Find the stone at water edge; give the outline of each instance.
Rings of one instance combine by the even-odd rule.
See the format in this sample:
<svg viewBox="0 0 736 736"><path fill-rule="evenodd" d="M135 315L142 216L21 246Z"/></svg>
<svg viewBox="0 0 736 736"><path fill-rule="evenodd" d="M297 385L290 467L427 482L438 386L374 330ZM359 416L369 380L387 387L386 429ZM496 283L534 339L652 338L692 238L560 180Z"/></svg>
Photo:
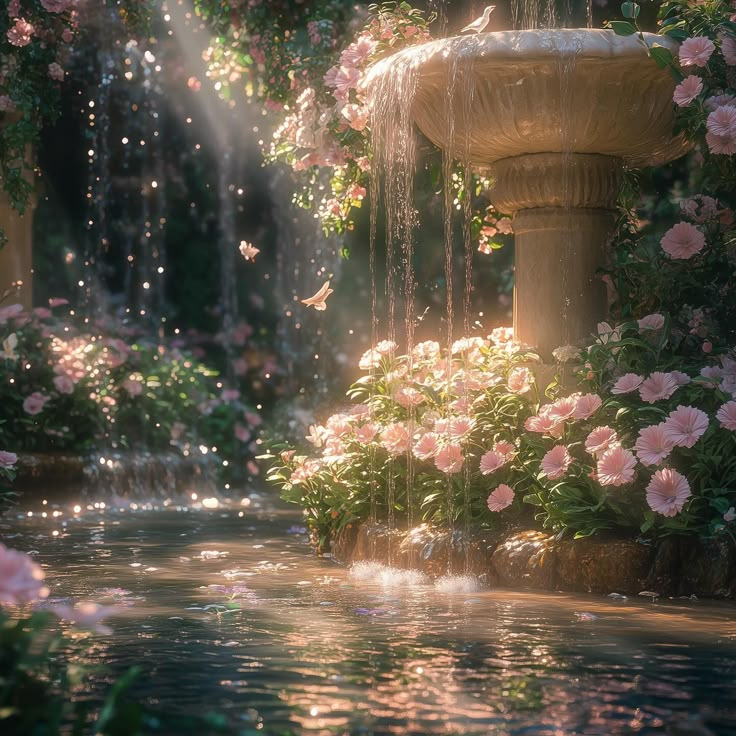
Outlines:
<svg viewBox="0 0 736 736"><path fill-rule="evenodd" d="M557 554L553 537L538 531L526 531L509 537L496 548L491 558L491 566L494 579L500 586L546 590L554 590L557 586L556 560Z"/></svg>

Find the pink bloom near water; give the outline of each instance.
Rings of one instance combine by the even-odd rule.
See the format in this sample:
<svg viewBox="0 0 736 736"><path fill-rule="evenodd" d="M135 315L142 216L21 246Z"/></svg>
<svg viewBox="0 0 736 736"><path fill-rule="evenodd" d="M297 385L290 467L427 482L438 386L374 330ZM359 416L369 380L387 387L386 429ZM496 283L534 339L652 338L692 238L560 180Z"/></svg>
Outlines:
<svg viewBox="0 0 736 736"><path fill-rule="evenodd" d="M0 543L0 603L6 603L19 605L48 596L48 588L43 584L44 572L27 554L6 547Z"/></svg>
<svg viewBox="0 0 736 736"><path fill-rule="evenodd" d="M34 29L33 25L24 19L22 18L18 18L15 23L15 25L8 30L6 34L9 42L13 45L19 47L23 47L29 45L31 42Z"/></svg>
<svg viewBox="0 0 736 736"><path fill-rule="evenodd" d="M686 478L675 470L664 468L656 472L647 487L646 499L648 504L653 511L668 517L672 517L682 510L684 504L691 495L690 487Z"/></svg>
<svg viewBox="0 0 736 736"><path fill-rule="evenodd" d="M658 313L654 313L645 316L637 321L640 332L649 331L656 331L661 329L665 323L665 319L663 315Z"/></svg>
<svg viewBox="0 0 736 736"><path fill-rule="evenodd" d="M688 448L693 446L709 427L709 419L706 413L694 407L680 405L670 413L668 418L665 422L665 434L672 441L674 445Z"/></svg>
<svg viewBox="0 0 736 736"><path fill-rule="evenodd" d="M506 462L506 457L495 451L491 450L482 455L480 459L480 472L485 475L489 474L504 466Z"/></svg>
<svg viewBox="0 0 736 736"><path fill-rule="evenodd" d="M573 416L577 420L581 420L588 419L600 409L602 405L602 399L596 394L584 394L578 398Z"/></svg>
<svg viewBox="0 0 736 736"><path fill-rule="evenodd" d="M355 438L358 442L367 443L373 441L378 431L378 425L369 422L359 427L355 428L354 433Z"/></svg>
<svg viewBox="0 0 736 736"><path fill-rule="evenodd" d="M717 108L708 115L706 126L708 132L722 136L736 133L736 105L725 105Z"/></svg>
<svg viewBox="0 0 736 736"><path fill-rule="evenodd" d="M405 453L409 447L410 439L409 434L405 426L399 422L388 426L381 434L380 438L382 446L392 455L397 455Z"/></svg>
<svg viewBox="0 0 736 736"><path fill-rule="evenodd" d="M654 403L658 401L670 398L680 385L670 373L654 372L642 383L639 389L639 393L642 400L648 403Z"/></svg>
<svg viewBox="0 0 736 736"><path fill-rule="evenodd" d="M511 505L513 503L515 496L513 489L509 486L505 484L500 484L488 497L487 504L490 511L495 512L499 512Z"/></svg>
<svg viewBox="0 0 736 736"><path fill-rule="evenodd" d="M609 485L618 486L632 482L635 475L636 459L630 451L620 447L614 447L602 455L597 464L597 478L601 485L605 486Z"/></svg>
<svg viewBox="0 0 736 736"><path fill-rule="evenodd" d="M515 455L516 451L516 447L511 443L503 440L494 444L493 451L503 456L506 461L510 460Z"/></svg>
<svg viewBox="0 0 736 736"><path fill-rule="evenodd" d="M45 404L49 399L50 397L44 395L39 392L35 392L26 397L23 403L23 408L26 413L32 416L40 413L43 409Z"/></svg>
<svg viewBox="0 0 736 736"><path fill-rule="evenodd" d="M732 66L736 65L736 40L733 36L722 34L719 37L721 41L721 51L727 64Z"/></svg>
<svg viewBox="0 0 736 736"><path fill-rule="evenodd" d="M14 453L6 451L0 451L0 469L4 469L11 468L16 464L17 460L17 455Z"/></svg>
<svg viewBox="0 0 736 736"><path fill-rule="evenodd" d="M722 427L732 431L736 431L736 401L730 401L719 408L716 414L716 417L719 421Z"/></svg>
<svg viewBox="0 0 736 736"><path fill-rule="evenodd" d="M681 107L689 105L703 91L703 82L697 75L692 75L687 77L680 83L676 86L673 95L673 100L675 104Z"/></svg>
<svg viewBox="0 0 736 736"><path fill-rule="evenodd" d="M523 367L516 367L510 371L508 378L507 385L508 388L511 392L519 394L524 393L531 388L532 380L532 375L530 369Z"/></svg>
<svg viewBox="0 0 736 736"><path fill-rule="evenodd" d="M557 445L545 454L541 462L541 468L550 480L555 480L565 475L573 459L564 445Z"/></svg>
<svg viewBox="0 0 736 736"><path fill-rule="evenodd" d="M53 383L57 391L62 394L72 394L74 391L74 381L69 376L61 374L54 377Z"/></svg>
<svg viewBox="0 0 736 736"><path fill-rule="evenodd" d="M422 460L429 460L433 458L437 455L440 446L439 437L435 432L426 432L415 444L413 448L413 454L418 458Z"/></svg>
<svg viewBox="0 0 736 736"><path fill-rule="evenodd" d="M62 604L51 606L49 609L61 619L69 621L81 627L90 629L101 635L108 635L113 632L110 628L102 624L102 620L118 613L119 608L113 607L101 606L92 602L80 602L73 606L63 605Z"/></svg>
<svg viewBox="0 0 736 736"><path fill-rule="evenodd" d="M616 445L618 441L616 432L611 428L607 426L602 426L596 428L590 432L584 443L586 451L593 455L598 455L605 452L610 448Z"/></svg>
<svg viewBox="0 0 736 736"><path fill-rule="evenodd" d="M715 50L715 46L709 38L702 36L698 36L689 38L682 42L679 51L679 58L681 66L690 66L705 67L710 57Z"/></svg>
<svg viewBox="0 0 736 736"><path fill-rule="evenodd" d="M439 451L435 458L435 465L439 471L449 474L456 473L462 469L464 461L464 457L460 446L455 444L448 444Z"/></svg>
<svg viewBox="0 0 736 736"><path fill-rule="evenodd" d="M638 435L634 448L641 463L645 465L659 465L670 453L674 447L674 443L668 435L666 431L666 425L664 421L660 423L643 428Z"/></svg>
<svg viewBox="0 0 736 736"><path fill-rule="evenodd" d="M633 373L627 373L620 377L614 384L611 390L611 393L618 395L630 393L638 389L644 379L643 377Z"/></svg>
<svg viewBox="0 0 736 736"><path fill-rule="evenodd" d="M677 224L665 233L660 242L662 248L671 258L678 259L688 259L700 252L703 248L705 244L705 238L703 233L696 227L690 223L682 222Z"/></svg>

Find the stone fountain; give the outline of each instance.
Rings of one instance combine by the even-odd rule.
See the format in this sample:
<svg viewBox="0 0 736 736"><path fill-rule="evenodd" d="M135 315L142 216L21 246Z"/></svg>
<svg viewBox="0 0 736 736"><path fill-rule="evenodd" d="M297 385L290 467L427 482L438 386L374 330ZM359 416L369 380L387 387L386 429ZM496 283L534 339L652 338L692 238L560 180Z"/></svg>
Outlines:
<svg viewBox="0 0 736 736"><path fill-rule="evenodd" d="M408 49L375 64L368 78L368 84L403 67L415 76L411 115L419 128L433 143L477 169L489 170L496 182L490 197L499 211L512 215L515 234L514 330L518 340L537 347L544 360L550 360L553 348L587 339L607 313L606 286L595 271L606 264L607 246L615 220L615 204L624 169L661 164L681 156L688 148L683 138L674 134L673 78L648 56L648 46L657 43L675 52L678 45L666 38L649 34L621 37L608 30L558 29L496 32L445 39ZM462 70L466 81L457 82Z"/></svg>

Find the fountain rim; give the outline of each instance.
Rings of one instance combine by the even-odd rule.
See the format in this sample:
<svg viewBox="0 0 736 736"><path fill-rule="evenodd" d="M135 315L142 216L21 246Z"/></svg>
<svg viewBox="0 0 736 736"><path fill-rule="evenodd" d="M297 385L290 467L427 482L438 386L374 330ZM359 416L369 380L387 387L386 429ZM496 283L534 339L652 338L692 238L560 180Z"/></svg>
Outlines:
<svg viewBox="0 0 736 736"><path fill-rule="evenodd" d="M555 60L566 54L574 54L577 62L589 60L617 60L640 59L648 57L638 33L623 37L608 29L563 28L495 31L473 35L451 36L408 47L379 59L369 67L362 87L369 88L371 83L394 67L397 62L405 60L412 66L419 67L426 63L447 63L452 56L471 58L478 61L507 61L537 63L546 59ZM668 37L645 32L641 35L649 50L655 43L676 54L680 43Z"/></svg>

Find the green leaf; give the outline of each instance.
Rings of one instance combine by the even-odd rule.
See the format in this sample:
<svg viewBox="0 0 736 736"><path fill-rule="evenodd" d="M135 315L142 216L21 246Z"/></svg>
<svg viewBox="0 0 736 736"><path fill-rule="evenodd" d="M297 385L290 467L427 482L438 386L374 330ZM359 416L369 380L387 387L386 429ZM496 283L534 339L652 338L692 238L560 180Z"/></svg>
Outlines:
<svg viewBox="0 0 736 736"><path fill-rule="evenodd" d="M649 50L650 55L660 68L665 68L672 65L674 59L670 50L660 45L655 43Z"/></svg>
<svg viewBox="0 0 736 736"><path fill-rule="evenodd" d="M638 32L635 26L631 23L627 21L609 21L607 26L617 34L615 35L624 36L635 35Z"/></svg>
<svg viewBox="0 0 736 736"><path fill-rule="evenodd" d="M641 8L639 4L634 2L624 2L621 7L622 14L625 18L636 19L639 15Z"/></svg>

